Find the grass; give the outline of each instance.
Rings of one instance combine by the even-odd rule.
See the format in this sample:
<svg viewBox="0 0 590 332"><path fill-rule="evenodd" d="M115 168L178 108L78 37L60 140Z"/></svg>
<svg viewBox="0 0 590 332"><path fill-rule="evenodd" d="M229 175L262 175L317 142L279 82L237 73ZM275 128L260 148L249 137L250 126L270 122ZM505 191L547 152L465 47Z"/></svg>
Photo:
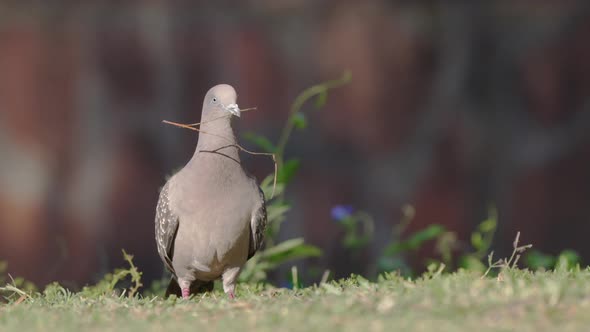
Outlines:
<svg viewBox="0 0 590 332"><path fill-rule="evenodd" d="M586 331L590 325L590 269L578 269L552 272L532 272L516 269L505 269L499 278L481 278L481 274L463 271L451 274L431 273L413 282L393 274L383 275L376 283L354 276L348 279L296 290L240 285L238 291L238 299L231 301L224 294L216 292L189 300L133 297L110 295L90 296L79 293L71 293L55 283L42 292L27 298L17 293L8 304L0 304L0 331L105 331L114 330L137 331L212 331L216 330L265 331L332 331L556 331Z"/></svg>

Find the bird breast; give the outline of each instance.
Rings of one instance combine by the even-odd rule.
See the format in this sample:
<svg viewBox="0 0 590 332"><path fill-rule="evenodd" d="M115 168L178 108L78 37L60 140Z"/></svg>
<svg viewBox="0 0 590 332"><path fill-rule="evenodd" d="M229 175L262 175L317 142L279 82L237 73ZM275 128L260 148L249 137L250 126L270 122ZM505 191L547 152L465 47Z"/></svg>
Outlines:
<svg viewBox="0 0 590 332"><path fill-rule="evenodd" d="M247 259L249 243L249 226L252 210L248 192L248 184L238 179L225 177L221 182L219 175L197 176L187 176L180 173L171 179L171 190L170 201L172 210L179 217L179 227L175 244L174 264L176 270L178 265L194 272L201 280L218 276L226 266L241 266Z"/></svg>

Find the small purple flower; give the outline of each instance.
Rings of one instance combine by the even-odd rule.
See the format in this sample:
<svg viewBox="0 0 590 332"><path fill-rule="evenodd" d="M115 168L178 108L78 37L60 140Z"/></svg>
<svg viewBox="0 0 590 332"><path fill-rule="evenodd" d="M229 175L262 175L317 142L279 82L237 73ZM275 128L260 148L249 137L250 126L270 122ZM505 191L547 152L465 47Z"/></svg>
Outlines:
<svg viewBox="0 0 590 332"><path fill-rule="evenodd" d="M354 211L353 207L349 205L337 205L332 208L331 213L331 217L336 221L341 222L345 219L351 216L351 215Z"/></svg>

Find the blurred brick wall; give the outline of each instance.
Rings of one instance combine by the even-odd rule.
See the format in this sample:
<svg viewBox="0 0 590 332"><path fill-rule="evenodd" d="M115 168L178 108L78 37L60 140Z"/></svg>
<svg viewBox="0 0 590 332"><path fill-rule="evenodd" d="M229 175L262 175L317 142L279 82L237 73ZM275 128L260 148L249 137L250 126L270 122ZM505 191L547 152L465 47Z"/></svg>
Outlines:
<svg viewBox="0 0 590 332"><path fill-rule="evenodd" d="M309 112L309 128L294 135L286 153L300 158L303 166L287 194L295 205L281 233L282 238L301 236L325 249L325 255L316 263L341 275L372 270L366 263L379 253L400 218L400 207L410 202L418 211L409 231L434 223L443 224L465 240L475 225L485 217L489 202L497 205L500 212L500 232L494 246L497 251L508 251L517 229L536 248L554 253L567 246L590 258L590 248L585 240L590 212L588 201L590 61L588 6L584 2L446 5L427 1L409 5L378 1L298 1L245 1L235 5L153 1L97 4L90 2L35 5L0 4L0 259L8 260L10 273L43 283L57 279L81 286L121 263L121 247L132 253L148 279L160 277L162 269L153 244L153 213L159 189L167 174L182 166L193 152L196 135L160 124L162 119L190 122L198 121L203 95L210 86L224 81L237 87L240 105L259 107L240 120L239 130L260 132L276 139L294 97L304 88L319 81L339 76L346 68L353 72L353 83L331 93L325 109ZM330 207L344 202L373 214L377 222L377 239L362 259L350 263L339 243L340 228L329 217ZM245 156L246 166L260 178L273 170L268 161ZM422 261L419 255L413 264L420 268ZM429 247L420 254L431 255Z"/></svg>

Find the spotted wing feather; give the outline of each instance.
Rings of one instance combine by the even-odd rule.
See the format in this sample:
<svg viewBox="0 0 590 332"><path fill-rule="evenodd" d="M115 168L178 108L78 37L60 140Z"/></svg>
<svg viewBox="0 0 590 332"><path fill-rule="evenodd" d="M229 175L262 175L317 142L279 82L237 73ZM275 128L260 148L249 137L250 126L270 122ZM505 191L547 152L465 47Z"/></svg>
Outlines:
<svg viewBox="0 0 590 332"><path fill-rule="evenodd" d="M251 234L251 238L249 250L248 259L254 256L254 255L262 246L264 238L264 234L267 226L267 214L264 194L262 190L258 187L259 193L259 203L258 207L252 216L250 228Z"/></svg>
<svg viewBox="0 0 590 332"><path fill-rule="evenodd" d="M162 261L168 270L173 274L175 273L172 263L174 242L178 228L179 220L177 216L171 211L169 197L169 189L168 191L169 184L167 183L161 190L156 210L155 227L155 236L158 253Z"/></svg>

